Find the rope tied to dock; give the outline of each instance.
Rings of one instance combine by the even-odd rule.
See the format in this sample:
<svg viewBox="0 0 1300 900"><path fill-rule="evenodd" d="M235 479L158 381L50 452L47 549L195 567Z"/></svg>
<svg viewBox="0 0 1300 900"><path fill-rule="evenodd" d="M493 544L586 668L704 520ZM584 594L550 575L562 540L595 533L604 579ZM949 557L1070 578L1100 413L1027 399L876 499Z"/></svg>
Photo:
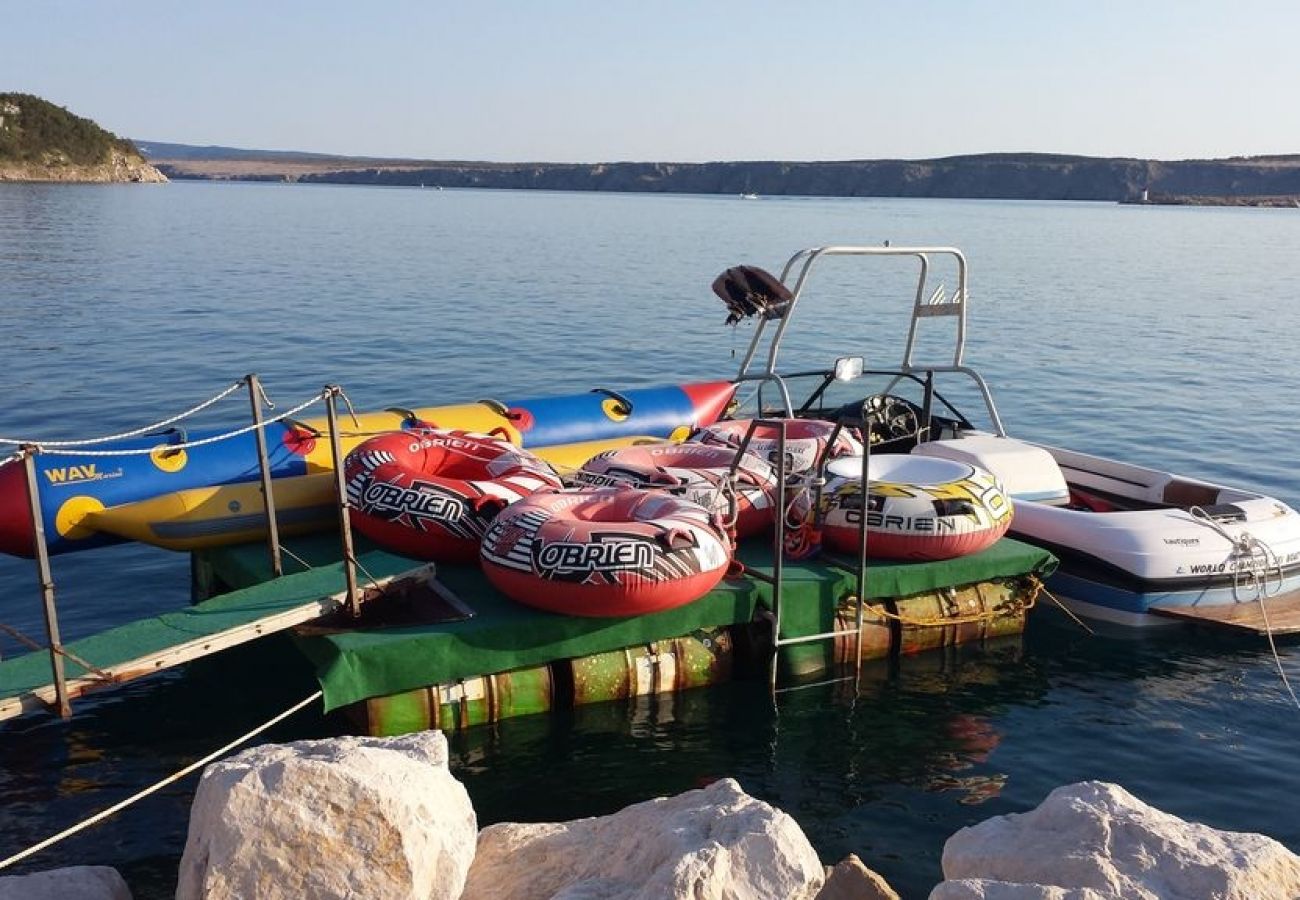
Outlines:
<svg viewBox="0 0 1300 900"><path fill-rule="evenodd" d="M0 871L68 838L115 814L211 762L291 716L323 696L323 691L318 690L267 721L202 758L150 786L58 833L20 852L0 861Z"/></svg>
<svg viewBox="0 0 1300 900"><path fill-rule="evenodd" d="M897 621L901 624L916 627L942 627L989 622L1004 616L1026 613L1034 607L1038 599L1046 590L1042 580L1033 575L1026 575L1031 594L1023 600L1018 599L1013 595L1008 602L1000 603L980 612L948 617L938 616L929 618L915 617L891 611L881 606L868 604L864 611L882 619ZM956 605L953 599L951 604Z"/></svg>
<svg viewBox="0 0 1300 900"><path fill-rule="evenodd" d="M1273 629L1268 617L1267 599L1280 593L1284 583L1284 573L1280 559L1267 543L1243 528L1237 535L1233 535L1200 506L1193 506L1188 510L1193 520L1213 530L1230 543L1233 549L1228 559L1238 561L1239 565L1233 570L1233 597L1235 602L1241 602L1240 591L1244 585L1254 592L1252 599L1258 603L1265 632L1276 669L1293 705L1300 710L1300 701L1289 680L1277 649ZM1276 587L1269 592L1269 582L1265 580L1271 570L1276 572Z"/></svg>

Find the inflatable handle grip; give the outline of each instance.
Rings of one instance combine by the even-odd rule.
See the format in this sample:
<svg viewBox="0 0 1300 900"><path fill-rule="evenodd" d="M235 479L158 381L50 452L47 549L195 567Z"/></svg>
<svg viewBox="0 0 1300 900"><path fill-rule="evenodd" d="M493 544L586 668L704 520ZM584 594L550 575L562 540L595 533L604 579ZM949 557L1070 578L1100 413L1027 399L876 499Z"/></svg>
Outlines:
<svg viewBox="0 0 1300 900"><path fill-rule="evenodd" d="M486 406L495 413L508 420L515 421L522 417L520 413L511 411L505 404L500 401L490 398L485 398L475 401L478 403Z"/></svg>
<svg viewBox="0 0 1300 900"><path fill-rule="evenodd" d="M318 438L322 436L320 430L299 420L291 418L286 418L282 420L284 424L296 431L302 432L314 437Z"/></svg>
<svg viewBox="0 0 1300 900"><path fill-rule="evenodd" d="M494 515L502 510L509 504L504 498L492 495L484 495L473 499L472 504L475 512Z"/></svg>
<svg viewBox="0 0 1300 900"><path fill-rule="evenodd" d="M166 435L168 438L168 443L186 444L188 440L186 429L180 426L176 426L157 433L160 435ZM172 457L182 452L182 448L176 448L163 451L161 455L166 458Z"/></svg>
<svg viewBox="0 0 1300 900"><path fill-rule="evenodd" d="M674 528L666 528L657 536L660 543L669 551L687 549L696 545L695 536L686 530Z"/></svg>
<svg viewBox="0 0 1300 900"><path fill-rule="evenodd" d="M403 407L392 406L385 407L384 411L390 413L401 416L405 427L409 428L429 424L422 421L413 410Z"/></svg>
<svg viewBox="0 0 1300 900"><path fill-rule="evenodd" d="M669 473L661 466L656 468L655 472L648 480L649 484L669 486L670 487L684 487L690 483L688 478L677 476Z"/></svg>
<svg viewBox="0 0 1300 900"><path fill-rule="evenodd" d="M634 403L625 395L613 390L599 387L591 390L591 392L606 396L614 400L620 407L618 411L620 415L629 416L633 413Z"/></svg>

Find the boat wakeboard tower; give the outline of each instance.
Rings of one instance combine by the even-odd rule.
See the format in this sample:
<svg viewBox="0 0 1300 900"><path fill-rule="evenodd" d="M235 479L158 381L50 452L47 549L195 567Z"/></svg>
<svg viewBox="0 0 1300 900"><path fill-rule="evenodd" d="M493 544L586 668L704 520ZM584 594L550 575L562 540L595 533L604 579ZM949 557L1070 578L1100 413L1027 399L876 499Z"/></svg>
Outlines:
<svg viewBox="0 0 1300 900"><path fill-rule="evenodd" d="M802 250L786 261L779 278L755 266L737 266L724 271L713 283L713 291L728 305L728 325L754 321L754 332L735 378L738 385L752 384L759 399L759 413L790 418L867 418L873 446L919 440L940 427L974 427L958 409L936 392L937 379L957 376L974 388L982 401L992 434L1006 435L990 392L981 374L963 363L966 337L967 261L959 249L948 247L828 246ZM782 371L777 367L784 337L806 293L815 267L830 257L884 258L916 262L918 269L911 320L900 365L889 370L865 370L862 357L838 357L830 370ZM923 364L916 361L918 337L922 320L945 317L954 319L955 333L950 361ZM873 375L883 379L883 389L836 405L830 401L845 394L839 387ZM951 293L934 275L944 261L956 276L956 289ZM907 384L915 386L914 398L892 393ZM779 395L769 404L763 394L774 387Z"/></svg>

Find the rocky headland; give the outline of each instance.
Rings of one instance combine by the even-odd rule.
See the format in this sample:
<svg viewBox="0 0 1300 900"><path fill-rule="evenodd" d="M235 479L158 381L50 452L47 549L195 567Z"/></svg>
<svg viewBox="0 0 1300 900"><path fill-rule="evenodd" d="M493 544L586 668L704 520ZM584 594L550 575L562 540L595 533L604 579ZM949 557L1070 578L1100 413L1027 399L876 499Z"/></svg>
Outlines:
<svg viewBox="0 0 1300 900"><path fill-rule="evenodd" d="M0 182L122 182L155 183L169 180L156 168L147 162L132 143L103 129L94 122L32 95L16 93L0 93Z"/></svg>

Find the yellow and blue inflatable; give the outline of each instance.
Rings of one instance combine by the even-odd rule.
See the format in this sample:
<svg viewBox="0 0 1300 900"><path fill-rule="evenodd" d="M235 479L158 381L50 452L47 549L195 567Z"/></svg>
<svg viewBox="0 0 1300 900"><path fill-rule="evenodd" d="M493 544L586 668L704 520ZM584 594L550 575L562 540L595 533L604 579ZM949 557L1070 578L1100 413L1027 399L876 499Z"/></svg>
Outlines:
<svg viewBox="0 0 1300 900"><path fill-rule="evenodd" d="M87 451L36 456L37 489L50 553L60 553L131 539L180 551L254 539L266 533L255 435L250 433L183 450L173 446L222 433L199 431L133 438L94 447L94 451L150 449L148 454L104 456ZM499 435L533 451L559 469L575 469L598 452L648 439L684 438L692 429L713 423L724 412L736 388L731 382L709 382L615 392L602 389L580 394L365 413L340 425L343 453L374 434L410 426L414 422ZM332 453L324 419L269 423L265 428L278 522L282 534L300 533L328 526L336 520ZM24 465L10 462L0 468L0 552L31 557L35 549Z"/></svg>

